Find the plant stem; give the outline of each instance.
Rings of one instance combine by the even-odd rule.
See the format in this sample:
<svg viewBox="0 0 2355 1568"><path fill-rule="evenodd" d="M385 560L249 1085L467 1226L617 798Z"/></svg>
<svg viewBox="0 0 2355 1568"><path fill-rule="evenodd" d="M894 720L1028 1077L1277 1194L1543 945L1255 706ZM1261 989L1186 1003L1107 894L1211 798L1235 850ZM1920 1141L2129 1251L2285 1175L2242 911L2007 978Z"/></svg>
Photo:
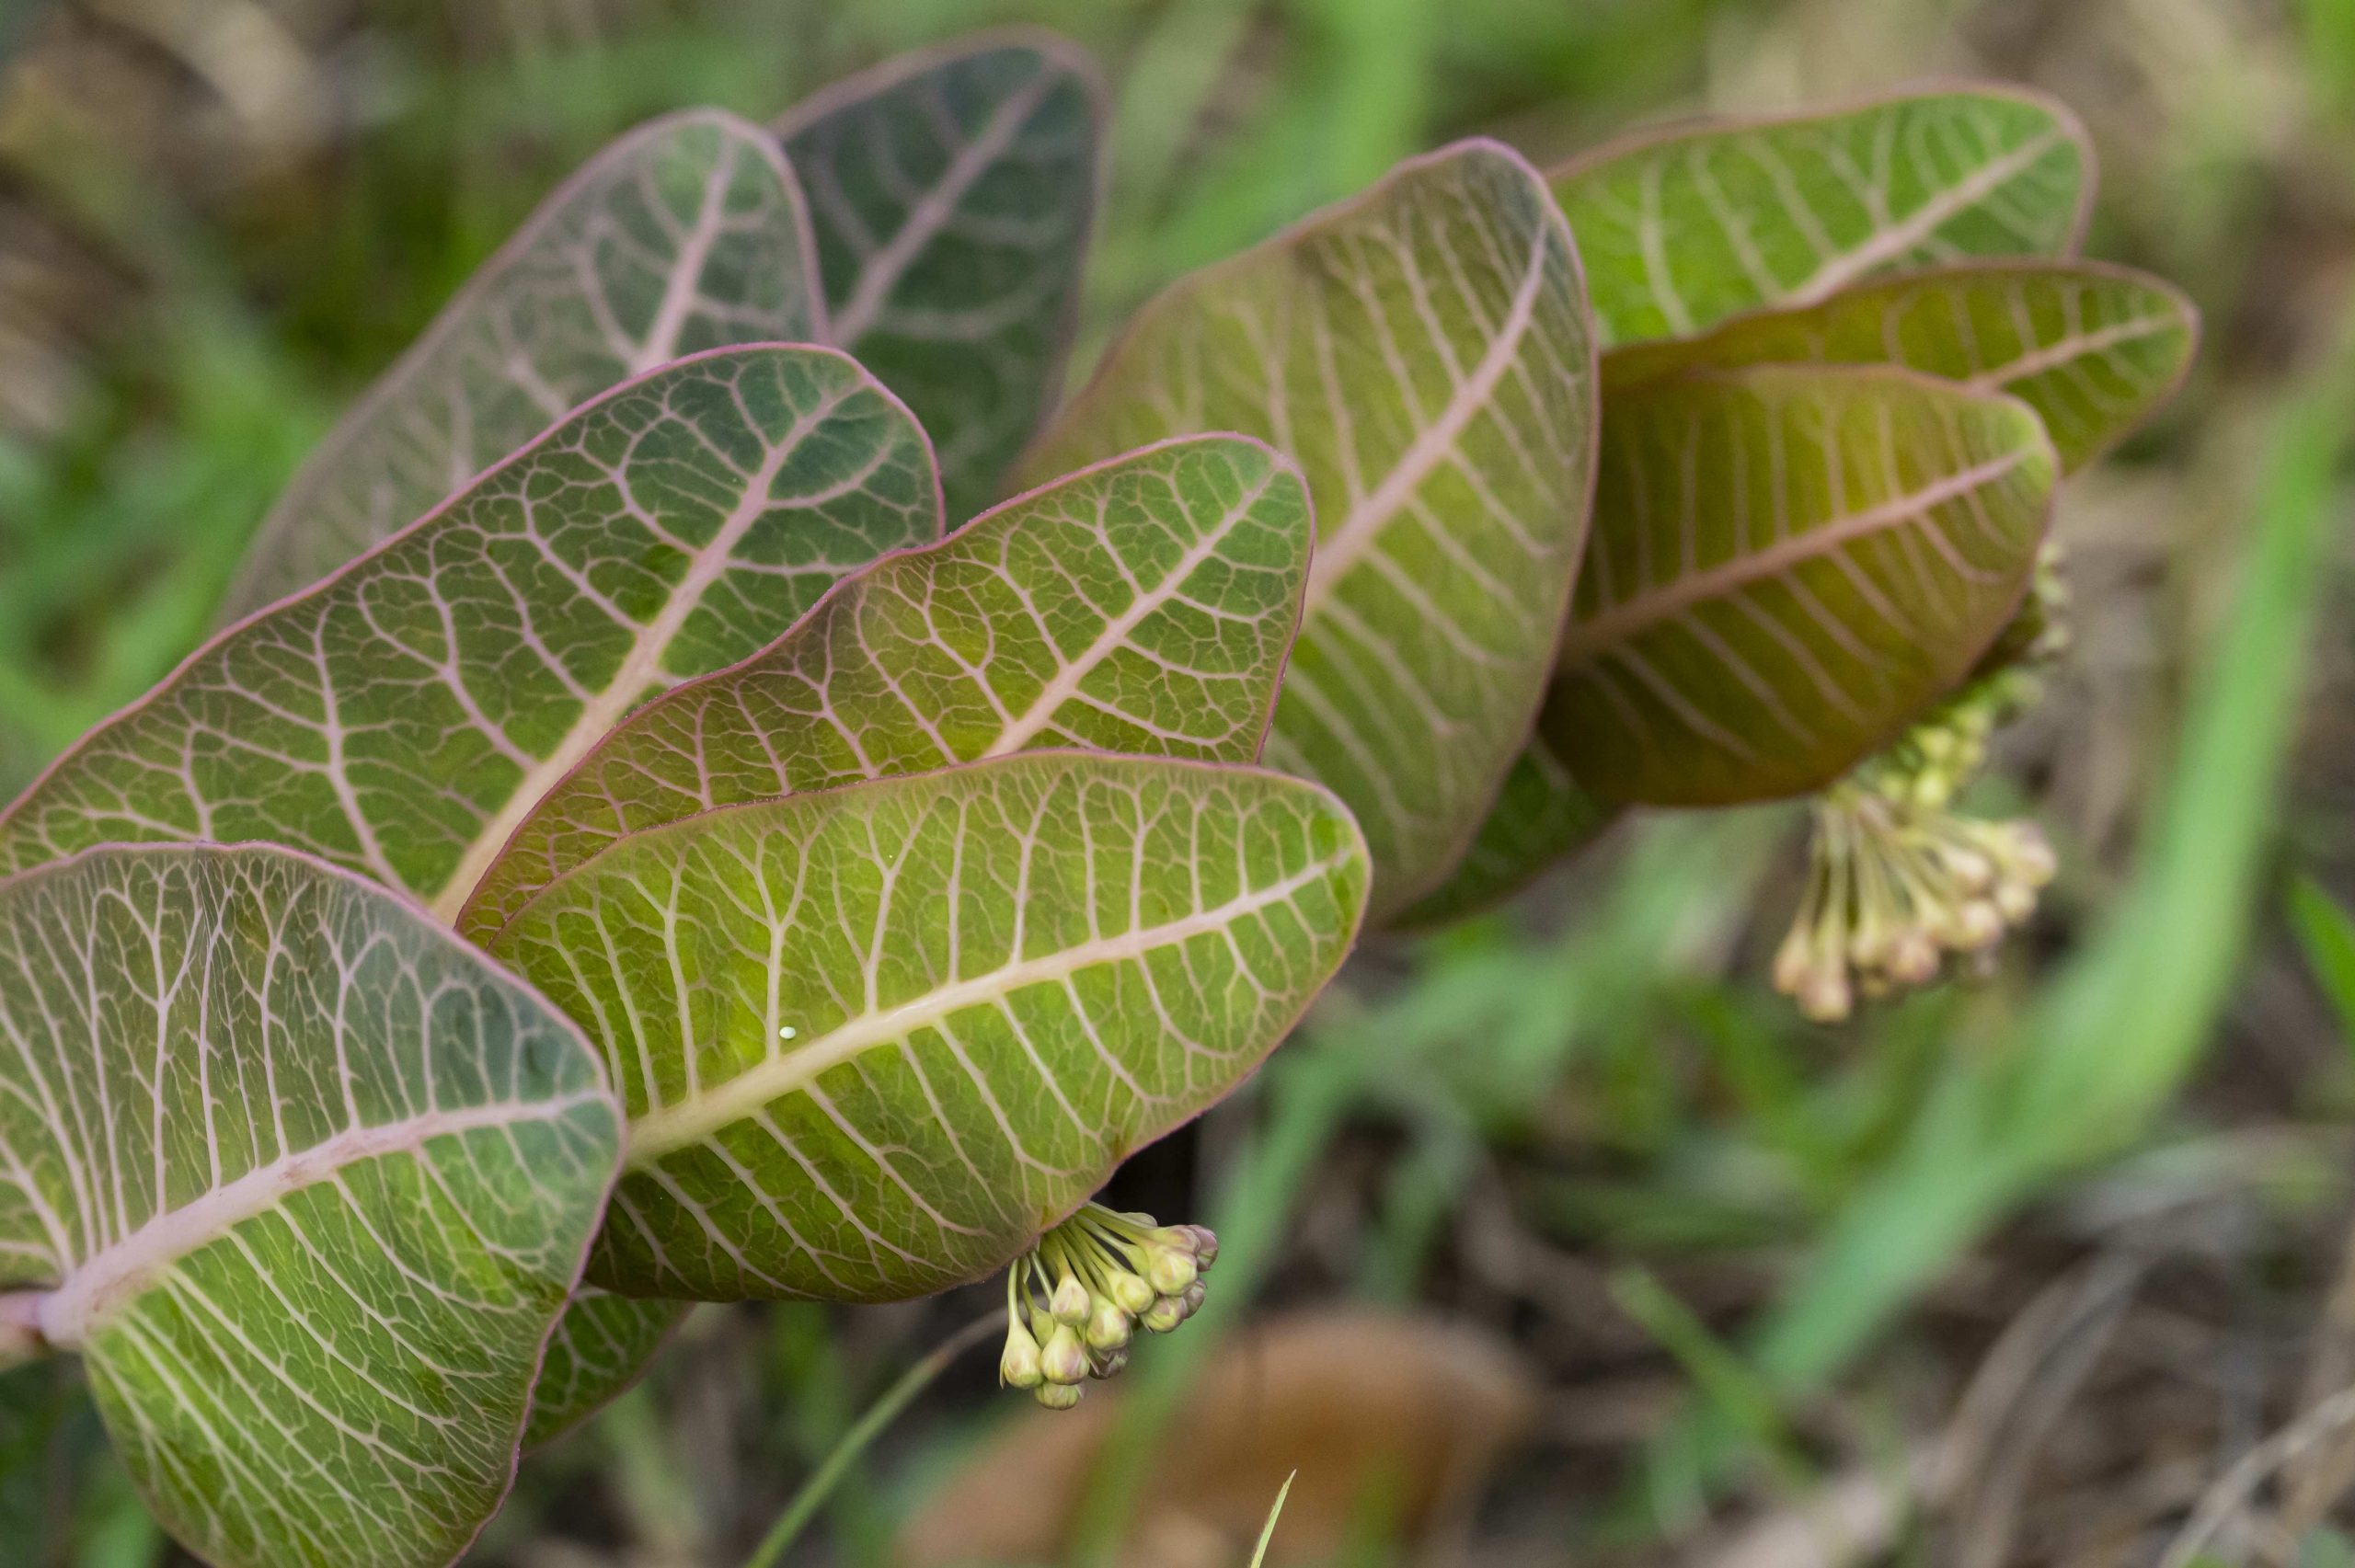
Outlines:
<svg viewBox="0 0 2355 1568"><path fill-rule="evenodd" d="M962 1354L1003 1329L1006 1320L1005 1311L994 1311L959 1331L902 1374L838 1441L794 1496L745 1564L745 1568L775 1568L870 1443L903 1409Z"/></svg>

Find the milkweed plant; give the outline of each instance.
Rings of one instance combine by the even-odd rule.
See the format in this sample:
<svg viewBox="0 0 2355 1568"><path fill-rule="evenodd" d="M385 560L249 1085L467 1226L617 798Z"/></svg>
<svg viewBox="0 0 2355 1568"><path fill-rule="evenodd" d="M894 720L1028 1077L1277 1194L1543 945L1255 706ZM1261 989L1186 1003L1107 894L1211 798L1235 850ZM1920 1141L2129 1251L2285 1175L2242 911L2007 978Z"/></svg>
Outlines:
<svg viewBox="0 0 2355 1568"><path fill-rule="evenodd" d="M2076 255L2094 178L2085 137L2060 106L2008 87L1943 87L1820 113L1648 131L1548 172L1492 140L1455 143L1146 303L1075 393L1060 389L1101 177L1103 110L1093 68L1060 40L1015 34L908 58L833 86L767 127L694 109L631 132L558 189L304 466L257 534L223 629L150 693L81 738L0 819L0 1362L76 1354L120 1457L166 1529L223 1568L408 1568L453 1561L500 1505L517 1463L628 1382L692 1301L892 1301L1005 1275L1004 1381L1063 1408L1200 1305L1216 1238L1090 1201L1120 1160L1227 1095L1285 1036L1368 927L1430 926L1499 898L1631 810L1812 797L1810 872L1773 979L1816 1019L1988 957L2054 870L2035 827L1962 815L1956 797L2067 634L2052 495L2171 394L2194 350L2195 313L2166 283Z"/></svg>

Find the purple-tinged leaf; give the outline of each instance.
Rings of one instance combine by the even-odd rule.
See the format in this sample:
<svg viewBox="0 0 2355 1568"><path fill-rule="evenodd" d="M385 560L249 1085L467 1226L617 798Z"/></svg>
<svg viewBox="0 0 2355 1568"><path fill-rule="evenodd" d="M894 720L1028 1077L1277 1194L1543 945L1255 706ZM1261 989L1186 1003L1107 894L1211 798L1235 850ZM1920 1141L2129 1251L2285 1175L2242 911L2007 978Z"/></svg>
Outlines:
<svg viewBox="0 0 2355 1568"><path fill-rule="evenodd" d="M655 120L615 142L553 193L308 460L260 527L228 599L228 614L244 614L309 585L419 518L583 403L620 383L695 351L744 343L822 340L825 329L811 235L800 192L773 139L758 127L716 110L697 109Z"/></svg>
<svg viewBox="0 0 2355 1568"><path fill-rule="evenodd" d="M614 1181L624 1129L597 1053L537 995L396 894L276 847L109 847L0 881L0 1317L14 1348L78 1352L109 1435L156 1518L219 1568L432 1568L458 1557L507 1494L545 1345L570 1297Z"/></svg>
<svg viewBox="0 0 2355 1568"><path fill-rule="evenodd" d="M0 818L0 869L27 866L97 843L120 841L274 841L411 891L450 919L532 804L634 707L656 692L741 658L777 635L839 578L886 550L937 536L939 497L922 433L897 400L834 349L755 347L695 356L603 395L442 508L319 586L223 632L141 702L89 733Z"/></svg>
<svg viewBox="0 0 2355 1568"><path fill-rule="evenodd" d="M1593 550L1581 578L1539 733L1581 787L1605 805L1721 805L1801 793L1837 779L1960 681L2019 606L2045 532L2059 462L2036 414L2018 400L1884 367L1764 367L1671 378L1614 393L1606 406Z"/></svg>
<svg viewBox="0 0 2355 1568"><path fill-rule="evenodd" d="M1050 34L1027 30L985 36L898 58L828 88L790 110L775 127L810 201L833 344L850 352L909 404L936 444L951 517L967 517L998 497L1002 480L1055 398L1072 336L1101 180L1102 88L1094 64L1081 50Z"/></svg>

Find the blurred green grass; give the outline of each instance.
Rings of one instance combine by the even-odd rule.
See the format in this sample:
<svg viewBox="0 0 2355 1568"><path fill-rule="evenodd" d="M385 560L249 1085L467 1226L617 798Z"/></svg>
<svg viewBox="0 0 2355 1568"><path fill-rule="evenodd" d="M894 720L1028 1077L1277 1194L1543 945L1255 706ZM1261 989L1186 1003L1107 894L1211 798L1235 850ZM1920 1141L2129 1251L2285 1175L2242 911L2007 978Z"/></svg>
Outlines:
<svg viewBox="0 0 2355 1568"><path fill-rule="evenodd" d="M1296 1220L1342 1147L1374 1127L1387 1139L1347 1277L1317 1286L1407 1303L1459 1266L1468 1190L1510 1166L1516 1219L1532 1239L1613 1268L1615 1304L1687 1379L1684 1415L1628 1462L1616 1503L1581 1494L1559 1506L1565 1541L1676 1539L1730 1482L1796 1493L1811 1483L1808 1413L1827 1393L1868 1410L1882 1392L1861 1355L1913 1331L1905 1310L1994 1230L2104 1161L2197 1142L2219 1122L2190 1099L2267 921L2285 830L2321 845L2349 837L2284 805L2316 625L2330 649L2350 641L2324 613L2344 555L2343 445L2355 422L2355 363L2332 335L2338 282L2355 270L2355 5L2318 0L2251 22L2227 0L1174 0L720 1L293 6L294 36L351 112L321 144L245 169L161 156L131 122L40 92L0 119L0 167L125 281L107 319L75 334L75 375L55 421L0 437L0 793L162 674L202 636L242 539L305 448L566 168L627 123L690 101L766 116L816 85L895 50L994 21L1044 23L1091 46L1120 84L1108 220L1094 267L1084 355L1158 282L1228 252L1444 137L1488 130L1552 157L1636 119L1702 106L1814 99L1894 79L1983 67L2032 74L2087 110L2110 169L2096 248L2176 276L2209 312L2212 349L2186 403L2120 459L2177 498L2142 550L2156 684L2130 766L2128 853L2095 821L2074 836L2061 912L1993 987L1919 998L1835 1036L1798 1025L1760 983L1761 939L1786 898L1786 812L1642 822L1522 906L1416 944L1377 948L1204 1140L1209 1217L1227 1241L1219 1289L1198 1325L1139 1360L1129 1419L1092 1495L1090 1540L1113 1542L1176 1396L1262 1290L1297 1289ZM588 1486L606 1497L593 1524L652 1562L726 1561L917 1345L797 1308L711 1330L752 1371L763 1413L740 1424L756 1477L703 1459L691 1372L666 1373L534 1471L485 1553L519 1563ZM111 1470L33 1561L129 1568L160 1551ZM2327 994L2355 1007L2355 943L2326 892L2304 892L2293 917ZM829 1510L846 1560L879 1562L902 1496L855 1482ZM1693 1267L1724 1261L1759 1280L1750 1310L1695 1310L1677 1292ZM87 1415L68 1409L0 1437L46 1459L87 1447ZM60 23L20 3L0 24L37 41ZM972 1427L958 1420L910 1468L934 1470ZM2320 1066L2309 1116L2346 1114Z"/></svg>

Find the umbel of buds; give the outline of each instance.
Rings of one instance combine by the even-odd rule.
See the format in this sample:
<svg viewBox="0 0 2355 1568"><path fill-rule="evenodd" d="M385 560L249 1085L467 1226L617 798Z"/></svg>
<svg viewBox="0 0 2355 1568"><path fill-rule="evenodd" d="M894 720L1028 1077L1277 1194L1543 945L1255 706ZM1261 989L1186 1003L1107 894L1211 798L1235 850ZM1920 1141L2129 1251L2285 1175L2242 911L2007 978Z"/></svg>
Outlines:
<svg viewBox="0 0 2355 1568"><path fill-rule="evenodd" d="M1000 1368L1002 1384L1028 1391L1050 1409L1069 1409L1080 1403L1086 1381L1111 1378L1125 1368L1134 1330L1169 1333L1198 1310L1207 1290L1203 1278L1215 1260L1219 1246L1214 1233L1200 1225L1161 1226L1149 1215L1120 1212L1091 1203L1047 1233L1007 1273L1008 1329Z"/></svg>
<svg viewBox="0 0 2355 1568"><path fill-rule="evenodd" d="M1775 983L1818 1023L1845 1019L1859 995L1876 997L1932 982L1951 961L1977 967L1989 966L2004 935L2027 921L2055 870L2054 854L2041 831L2030 820L1986 821L1955 812L1954 798L1984 764L1990 734L2040 694L2041 681L2028 666L2051 658L2067 644L2066 591L2049 547L2011 647L1998 648L1995 665L1880 754L1816 800L1808 883L1798 915L1775 958Z"/></svg>

